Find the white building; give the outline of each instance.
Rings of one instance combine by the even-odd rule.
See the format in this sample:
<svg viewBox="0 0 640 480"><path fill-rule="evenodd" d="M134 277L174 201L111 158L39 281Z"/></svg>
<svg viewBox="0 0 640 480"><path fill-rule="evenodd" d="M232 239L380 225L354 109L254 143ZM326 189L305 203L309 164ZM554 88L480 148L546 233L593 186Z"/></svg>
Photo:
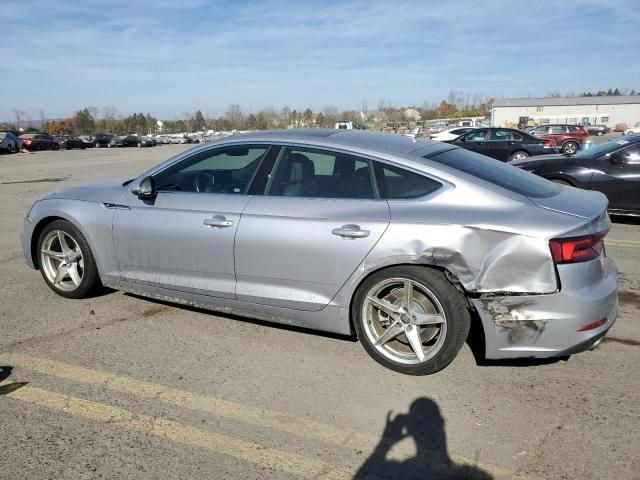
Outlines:
<svg viewBox="0 0 640 480"><path fill-rule="evenodd" d="M522 124L526 124L530 121L540 124L577 124L606 125L612 128L617 124L623 123L629 126L635 125L640 119L640 94L631 96L603 96L581 97L535 98L495 99L492 110L492 126L506 126Z"/></svg>

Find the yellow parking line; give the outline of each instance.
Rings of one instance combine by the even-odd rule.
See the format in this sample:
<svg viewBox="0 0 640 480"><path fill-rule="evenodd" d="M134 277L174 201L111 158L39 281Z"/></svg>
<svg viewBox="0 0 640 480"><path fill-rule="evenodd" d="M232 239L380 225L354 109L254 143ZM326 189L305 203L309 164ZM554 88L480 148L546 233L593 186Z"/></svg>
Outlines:
<svg viewBox="0 0 640 480"><path fill-rule="evenodd" d="M113 424L132 430L149 433L181 444L193 446L219 453L258 465L303 477L338 480L352 478L352 474L325 462L300 455L283 451L240 439L183 425L172 421L160 419L145 415L138 415L122 408L57 393L34 387L25 386L8 394L9 397L98 422Z"/></svg>
<svg viewBox="0 0 640 480"><path fill-rule="evenodd" d="M640 242L628 240L605 239L605 245L610 245L628 247L640 247Z"/></svg>
<svg viewBox="0 0 640 480"><path fill-rule="evenodd" d="M96 385L115 391L153 400L157 400L184 408L200 411L313 440L335 444L343 447L365 451L372 451L377 445L379 438L348 429L340 428L325 423L246 405L222 399L137 380L129 377L119 376L109 373L16 353L0 355L0 363L21 367L44 374L81 383ZM510 472L500 467L478 463L457 455L450 455L456 463L476 466L497 476L524 480L532 477L511 476ZM401 455L409 452L397 451Z"/></svg>
<svg viewBox="0 0 640 480"><path fill-rule="evenodd" d="M9 365L19 366L45 374L77 382L102 386L119 392L156 400L186 408L210 413L220 416L296 435L352 448L365 449L373 448L377 442L377 438L353 431L337 428L325 423L240 404L226 400L141 381L129 377L117 376L113 374L20 354L2 355L2 361Z"/></svg>

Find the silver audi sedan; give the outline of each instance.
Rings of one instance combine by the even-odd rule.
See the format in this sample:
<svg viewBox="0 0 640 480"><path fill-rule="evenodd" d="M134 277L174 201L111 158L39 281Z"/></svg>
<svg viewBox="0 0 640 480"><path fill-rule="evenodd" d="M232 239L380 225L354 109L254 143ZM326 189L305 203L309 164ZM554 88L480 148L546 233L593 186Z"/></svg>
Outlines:
<svg viewBox="0 0 640 480"><path fill-rule="evenodd" d="M109 180L64 188L36 201L25 217L22 242L27 265L40 271L49 288L67 298L81 298L102 285L164 300L275 322L357 336L365 349L378 363L399 372L415 375L430 374L450 364L467 338L473 321L484 334L485 355L488 359L566 356L595 346L617 319L617 270L605 253L603 240L610 226L604 195L555 184L519 169L451 145L388 134L338 130L287 130L234 136L183 152L133 179Z"/></svg>

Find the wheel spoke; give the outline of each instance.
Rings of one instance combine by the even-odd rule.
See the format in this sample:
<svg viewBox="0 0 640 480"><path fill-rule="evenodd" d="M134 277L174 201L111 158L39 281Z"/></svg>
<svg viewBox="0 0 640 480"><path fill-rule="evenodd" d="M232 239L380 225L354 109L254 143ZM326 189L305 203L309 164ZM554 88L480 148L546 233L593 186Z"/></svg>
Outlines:
<svg viewBox="0 0 640 480"><path fill-rule="evenodd" d="M64 233L62 231L58 231L57 234L58 239L62 251L65 256L70 254L71 250L68 246L64 237Z"/></svg>
<svg viewBox="0 0 640 480"><path fill-rule="evenodd" d="M389 326L378 339L375 343L376 346L380 346L386 344L391 340L395 338L403 332L402 324L398 320L396 322Z"/></svg>
<svg viewBox="0 0 640 480"><path fill-rule="evenodd" d="M401 313L399 307L396 306L384 300L375 297L371 295L367 297L367 301L380 310L395 318L399 314Z"/></svg>
<svg viewBox="0 0 640 480"><path fill-rule="evenodd" d="M424 361L425 357L422 345L422 342L419 331L419 328L411 325L408 325L405 331L405 334L411 346L419 361Z"/></svg>
<svg viewBox="0 0 640 480"><path fill-rule="evenodd" d="M436 314L428 314L413 312L414 319L413 323L417 325L435 325L444 323L444 319L442 315Z"/></svg>
<svg viewBox="0 0 640 480"><path fill-rule="evenodd" d="M404 283L404 304L407 311L408 312L410 312L413 295L413 286L410 280L406 279Z"/></svg>
<svg viewBox="0 0 640 480"><path fill-rule="evenodd" d="M40 252L45 255L49 257L54 258L59 260L63 260L65 255L61 252L57 252L52 250L44 249Z"/></svg>
<svg viewBox="0 0 640 480"><path fill-rule="evenodd" d="M78 270L78 266L77 263L73 263L68 269L68 274L75 286L79 286L82 280Z"/></svg>
<svg viewBox="0 0 640 480"><path fill-rule="evenodd" d="M57 285L67 276L68 272L68 267L65 265L61 265L58 269L55 278L53 282L54 285Z"/></svg>

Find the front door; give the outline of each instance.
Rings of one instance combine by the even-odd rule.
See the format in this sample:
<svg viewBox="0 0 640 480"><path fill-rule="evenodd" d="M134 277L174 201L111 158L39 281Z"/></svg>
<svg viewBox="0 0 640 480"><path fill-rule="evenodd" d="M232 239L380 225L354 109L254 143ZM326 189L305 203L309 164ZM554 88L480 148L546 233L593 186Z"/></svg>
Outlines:
<svg viewBox="0 0 640 480"><path fill-rule="evenodd" d="M488 134L488 130L484 129L480 129L476 130L472 130L463 136L454 143L466 149L482 154L484 154L485 144Z"/></svg>
<svg viewBox="0 0 640 480"><path fill-rule="evenodd" d="M377 199L373 183L371 162L334 152L307 148L289 147L284 150L273 175L266 196L252 196L243 212L236 238L235 252L238 300L301 310L320 310L328 304L382 236L389 223L389 210L386 201Z"/></svg>
<svg viewBox="0 0 640 480"><path fill-rule="evenodd" d="M154 200L141 199L129 192L121 198L114 217L113 237L121 276L124 280L182 291L235 299L235 278L233 253L235 236L242 212L251 197L246 194L250 182L268 148L264 146L249 147L223 147L198 152L154 175L158 194Z"/></svg>

